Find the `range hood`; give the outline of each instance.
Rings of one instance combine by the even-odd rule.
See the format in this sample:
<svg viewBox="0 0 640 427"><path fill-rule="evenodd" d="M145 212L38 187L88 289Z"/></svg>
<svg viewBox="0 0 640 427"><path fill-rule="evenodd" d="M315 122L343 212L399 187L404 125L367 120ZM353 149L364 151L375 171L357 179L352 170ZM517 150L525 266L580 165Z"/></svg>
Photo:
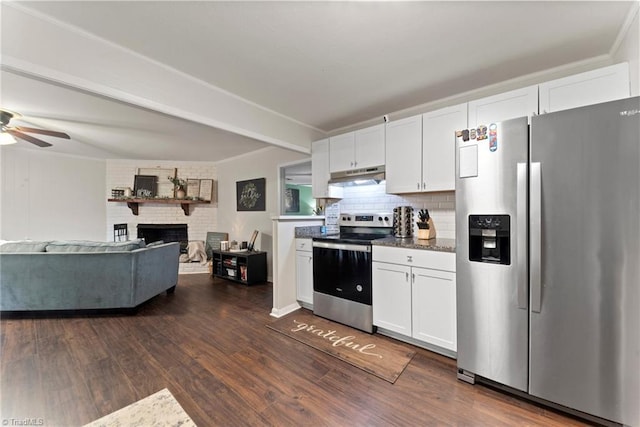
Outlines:
<svg viewBox="0 0 640 427"><path fill-rule="evenodd" d="M330 174L329 184L336 184L344 186L355 185L377 184L381 181L385 179L385 166L376 166L367 168L357 169L346 171L334 172Z"/></svg>

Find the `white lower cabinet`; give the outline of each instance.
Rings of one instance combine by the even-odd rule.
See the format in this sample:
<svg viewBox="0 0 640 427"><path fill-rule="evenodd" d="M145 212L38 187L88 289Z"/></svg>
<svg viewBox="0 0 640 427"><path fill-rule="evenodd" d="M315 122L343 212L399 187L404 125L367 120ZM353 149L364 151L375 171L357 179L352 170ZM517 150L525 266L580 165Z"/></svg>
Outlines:
<svg viewBox="0 0 640 427"><path fill-rule="evenodd" d="M374 262L372 270L372 293L373 323L377 326L391 331L410 336L412 323L411 315L412 293L410 278L411 268L406 266L378 262Z"/></svg>
<svg viewBox="0 0 640 427"><path fill-rule="evenodd" d="M301 302L307 308L311 308L313 305L313 263L312 240L298 238L296 241L296 272L297 294L297 300Z"/></svg>
<svg viewBox="0 0 640 427"><path fill-rule="evenodd" d="M453 351L457 350L456 313L456 275L452 272L413 267L412 276L412 316L413 322L412 337Z"/></svg>
<svg viewBox="0 0 640 427"><path fill-rule="evenodd" d="M456 292L455 253L437 252L431 251L373 246L373 287L372 291L373 311L373 322L375 326L453 352L457 352L456 327Z"/></svg>

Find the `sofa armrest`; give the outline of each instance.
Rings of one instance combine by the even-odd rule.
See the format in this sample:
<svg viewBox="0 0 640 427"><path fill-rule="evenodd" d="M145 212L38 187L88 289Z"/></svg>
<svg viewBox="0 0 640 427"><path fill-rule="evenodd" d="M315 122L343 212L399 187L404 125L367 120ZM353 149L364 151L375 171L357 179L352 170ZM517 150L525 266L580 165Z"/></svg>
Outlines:
<svg viewBox="0 0 640 427"><path fill-rule="evenodd" d="M139 249L132 251L133 258L132 262L134 286L134 305L137 305L176 285L178 278L180 245L177 241L151 247Z"/></svg>

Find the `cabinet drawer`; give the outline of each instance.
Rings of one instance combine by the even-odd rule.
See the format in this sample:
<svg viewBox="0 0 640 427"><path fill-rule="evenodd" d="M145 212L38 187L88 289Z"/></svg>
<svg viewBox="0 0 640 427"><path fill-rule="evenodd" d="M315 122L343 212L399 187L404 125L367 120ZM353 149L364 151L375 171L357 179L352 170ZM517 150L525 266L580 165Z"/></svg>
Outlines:
<svg viewBox="0 0 640 427"><path fill-rule="evenodd" d="M312 251L312 239L308 238L297 238L295 239L296 249L298 251Z"/></svg>
<svg viewBox="0 0 640 427"><path fill-rule="evenodd" d="M412 266L446 271L455 272L455 263L456 265L455 253L414 249L408 249L389 247L377 246L373 245L372 254L373 261L385 262L390 263Z"/></svg>

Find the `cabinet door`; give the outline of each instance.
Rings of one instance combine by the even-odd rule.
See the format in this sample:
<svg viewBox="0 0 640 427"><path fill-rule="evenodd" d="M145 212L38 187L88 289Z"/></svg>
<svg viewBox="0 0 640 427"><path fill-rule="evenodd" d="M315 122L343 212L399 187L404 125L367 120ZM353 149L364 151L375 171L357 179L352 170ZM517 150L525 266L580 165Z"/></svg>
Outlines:
<svg viewBox="0 0 640 427"><path fill-rule="evenodd" d="M345 134L335 136L329 138L330 143L329 152L330 156L329 167L330 172L336 172L348 170L355 168L355 132L350 132Z"/></svg>
<svg viewBox="0 0 640 427"><path fill-rule="evenodd" d="M385 165L385 125L382 124L359 130L355 132L355 168L363 168Z"/></svg>
<svg viewBox="0 0 640 427"><path fill-rule="evenodd" d="M386 124L386 147L385 151L386 165L386 193L404 193L417 192L421 190L422 160L422 116L418 115Z"/></svg>
<svg viewBox="0 0 640 427"><path fill-rule="evenodd" d="M312 142L312 196L315 198L342 198L342 187L330 186L328 183L330 177L329 168L329 139L323 139L318 141Z"/></svg>
<svg viewBox="0 0 640 427"><path fill-rule="evenodd" d="M467 125L467 103L458 105L423 114L423 139L422 164L423 172L422 191L444 191L455 190L455 131L465 129Z"/></svg>
<svg viewBox="0 0 640 427"><path fill-rule="evenodd" d="M508 92L477 100L468 103L468 128L475 128L480 125L484 125L488 126L490 123L502 121L525 116L530 117L534 114L538 114L538 85L532 86Z"/></svg>
<svg viewBox="0 0 640 427"><path fill-rule="evenodd" d="M297 288L297 300L301 302L313 305L313 261L312 252L300 251L296 251L296 266Z"/></svg>
<svg viewBox="0 0 640 427"><path fill-rule="evenodd" d="M410 267L391 264L374 262L372 274L372 294L373 324L381 328L411 337L411 296Z"/></svg>
<svg viewBox="0 0 640 427"><path fill-rule="evenodd" d="M567 77L544 83L539 86L540 106L540 113L547 113L625 98L630 97L629 72L628 62L619 64Z"/></svg>
<svg viewBox="0 0 640 427"><path fill-rule="evenodd" d="M412 316L413 328L412 337L453 351L457 351L456 310L456 284L455 273L414 267L412 271Z"/></svg>

